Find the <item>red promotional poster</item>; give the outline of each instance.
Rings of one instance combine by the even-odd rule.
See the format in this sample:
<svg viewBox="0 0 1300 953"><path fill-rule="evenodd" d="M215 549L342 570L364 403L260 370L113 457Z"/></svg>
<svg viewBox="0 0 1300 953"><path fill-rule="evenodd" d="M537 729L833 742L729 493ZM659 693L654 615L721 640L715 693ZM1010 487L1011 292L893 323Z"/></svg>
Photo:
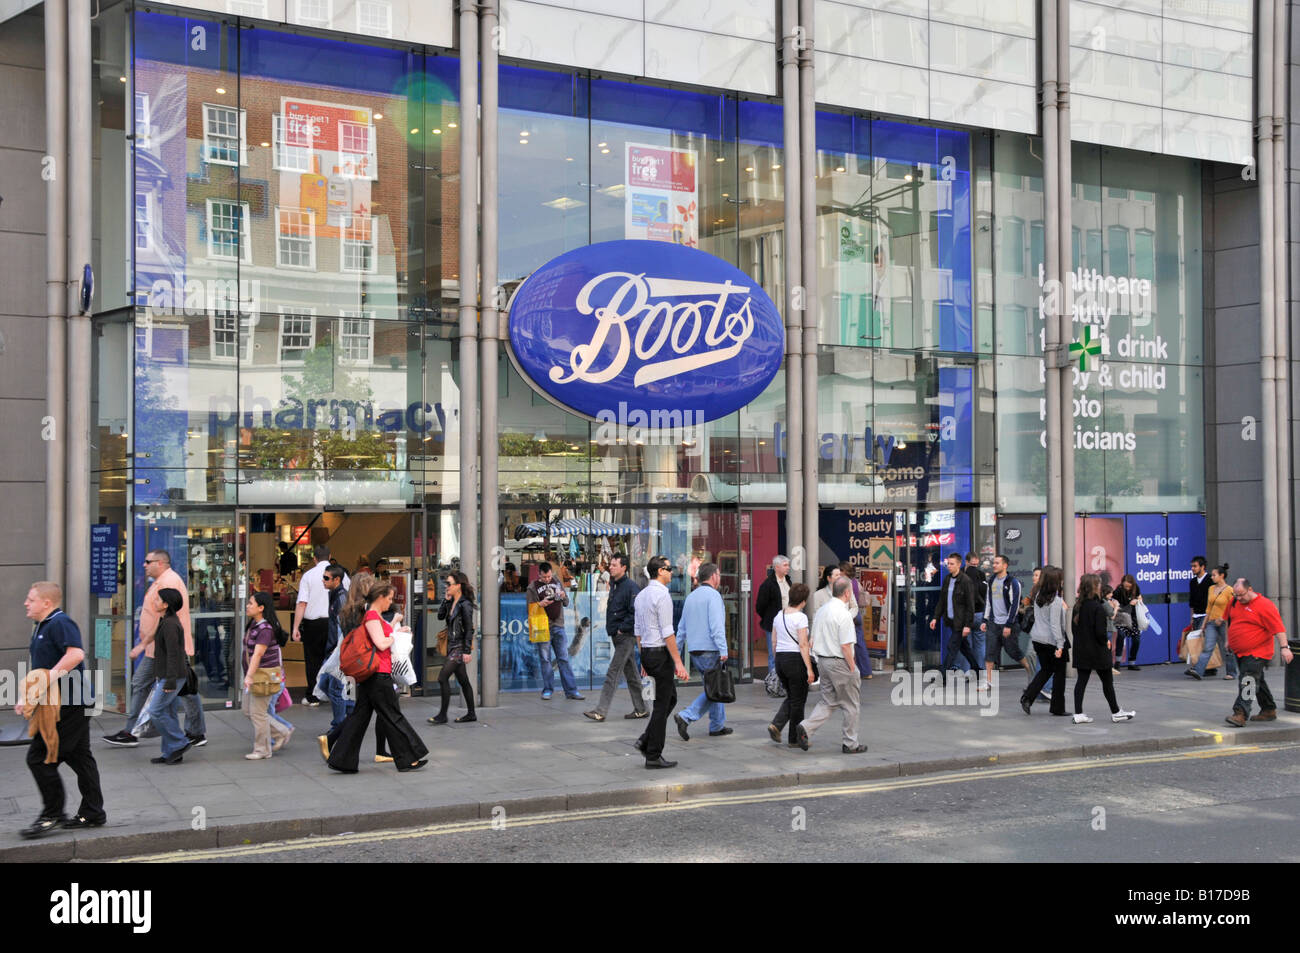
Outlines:
<svg viewBox="0 0 1300 953"><path fill-rule="evenodd" d="M872 630L864 633L868 649L882 650L888 653L891 616L891 573L881 570L864 569L859 571L859 582L861 587L864 613L869 609L871 618Z"/></svg>
<svg viewBox="0 0 1300 953"><path fill-rule="evenodd" d="M666 241L693 247L698 246L698 222L696 153L692 150L664 148L627 142L626 147L625 238Z"/></svg>
<svg viewBox="0 0 1300 953"><path fill-rule="evenodd" d="M281 114L275 117L274 167L281 175L281 194L284 205L279 213L278 227L281 235L307 237L339 237L341 230L348 229L348 237L360 242L370 242L371 184L378 176L375 130L369 108L286 98L281 99Z"/></svg>

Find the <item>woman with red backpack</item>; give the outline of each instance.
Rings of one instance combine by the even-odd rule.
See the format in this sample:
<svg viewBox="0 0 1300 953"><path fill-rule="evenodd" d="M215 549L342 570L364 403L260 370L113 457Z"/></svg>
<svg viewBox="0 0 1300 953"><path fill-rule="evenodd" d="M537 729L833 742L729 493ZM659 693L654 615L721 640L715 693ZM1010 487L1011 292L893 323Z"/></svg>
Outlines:
<svg viewBox="0 0 1300 953"><path fill-rule="evenodd" d="M387 737L388 748L399 772L416 770L426 765L427 748L400 712L392 677L391 649L393 627L382 618L393 601L394 589L389 583L377 583L366 596L367 609L360 629L347 634L340 648L340 663L344 673L356 679L356 700L354 709L344 722L326 760L330 768L345 773L357 773L361 744L373 715L377 716L379 728ZM349 671L357 663L361 668Z"/></svg>

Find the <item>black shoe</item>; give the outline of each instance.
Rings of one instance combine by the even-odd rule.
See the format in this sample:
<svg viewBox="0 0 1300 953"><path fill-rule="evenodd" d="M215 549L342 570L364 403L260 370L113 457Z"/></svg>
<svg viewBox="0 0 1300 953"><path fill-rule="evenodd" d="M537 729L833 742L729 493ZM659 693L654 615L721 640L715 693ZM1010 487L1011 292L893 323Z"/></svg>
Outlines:
<svg viewBox="0 0 1300 953"><path fill-rule="evenodd" d="M632 720L643 719L649 717L649 710L639 712L635 711L624 716L624 720Z"/></svg>
<svg viewBox="0 0 1300 953"><path fill-rule="evenodd" d="M1133 671L1140 671L1140 666L1133 664L1128 665L1128 670Z"/></svg>
<svg viewBox="0 0 1300 953"><path fill-rule="evenodd" d="M781 730L777 728L774 724L769 724L767 727L767 732L771 740L779 744L781 741Z"/></svg>
<svg viewBox="0 0 1300 953"><path fill-rule="evenodd" d="M809 737L807 732L801 724L796 730L798 744L801 749L805 751L809 750L810 744Z"/></svg>
<svg viewBox="0 0 1300 953"><path fill-rule="evenodd" d="M1201 675L1200 675L1192 669L1186 669L1184 672L1185 675L1198 681L1203 680Z"/></svg>
<svg viewBox="0 0 1300 953"><path fill-rule="evenodd" d="M47 835L62 827L65 823L65 818L61 815L56 817L41 817L28 827L20 830L20 836L25 839L36 839Z"/></svg>
<svg viewBox="0 0 1300 953"><path fill-rule="evenodd" d="M716 731L709 731L709 737L715 737L729 735L734 733L734 729L728 726L726 726Z"/></svg>
<svg viewBox="0 0 1300 953"><path fill-rule="evenodd" d="M327 762L327 766L332 770L346 774L354 774L358 773L358 769L348 769L337 767L331 763Z"/></svg>
<svg viewBox="0 0 1300 953"><path fill-rule="evenodd" d="M646 769L666 769L676 767L678 762L666 760L661 756L653 760L647 759L645 763Z"/></svg>
<svg viewBox="0 0 1300 953"><path fill-rule="evenodd" d="M1032 702L1027 696L1023 695L1019 698L1020 706L1026 715L1030 715Z"/></svg>
<svg viewBox="0 0 1300 953"><path fill-rule="evenodd" d="M167 765L173 765L182 763L184 757L178 753L169 758L161 756L150 759L152 764Z"/></svg>
<svg viewBox="0 0 1300 953"><path fill-rule="evenodd" d="M606 720L606 716L595 710L591 710L583 713L585 717L597 722L602 722Z"/></svg>
<svg viewBox="0 0 1300 953"><path fill-rule="evenodd" d="M645 750L645 743L644 738L639 738L634 744L634 748L639 752L644 754Z"/></svg>
<svg viewBox="0 0 1300 953"><path fill-rule="evenodd" d="M427 759L421 759L406 767L397 767L398 772L404 773L421 769L427 764Z"/></svg>
<svg viewBox="0 0 1300 953"><path fill-rule="evenodd" d="M187 738L191 747L201 747L207 745L207 740L205 735L193 735L187 733Z"/></svg>
<svg viewBox="0 0 1300 953"><path fill-rule="evenodd" d="M139 745L139 739L123 729L114 735L107 736L103 736L103 740L112 746L123 747L135 747Z"/></svg>
<svg viewBox="0 0 1300 953"><path fill-rule="evenodd" d="M852 747L842 744L842 753L847 754L865 753L868 749L867 745L859 744Z"/></svg>
<svg viewBox="0 0 1300 953"><path fill-rule="evenodd" d="M431 725L442 725L447 724L448 720L446 714L440 714L428 718L427 723Z"/></svg>
<svg viewBox="0 0 1300 953"><path fill-rule="evenodd" d="M478 721L474 712L469 712L464 715L455 719L455 723L463 723L474 722Z"/></svg>
<svg viewBox="0 0 1300 953"><path fill-rule="evenodd" d="M106 817L102 817L96 820L90 819L83 815L79 814L62 821L61 827L65 829L86 829L103 826L106 822Z"/></svg>
<svg viewBox="0 0 1300 953"><path fill-rule="evenodd" d="M679 735L683 741L690 741L688 729L689 725L680 714L675 714L674 719L677 729Z"/></svg>
<svg viewBox="0 0 1300 953"><path fill-rule="evenodd" d="M1051 711L1050 714L1054 716L1067 716L1071 714L1065 711Z"/></svg>

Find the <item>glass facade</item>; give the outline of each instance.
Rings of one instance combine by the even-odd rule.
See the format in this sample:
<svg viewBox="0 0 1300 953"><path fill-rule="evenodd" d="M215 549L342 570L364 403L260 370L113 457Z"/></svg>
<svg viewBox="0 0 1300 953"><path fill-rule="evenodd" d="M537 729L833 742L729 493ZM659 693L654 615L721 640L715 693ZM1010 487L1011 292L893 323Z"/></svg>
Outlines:
<svg viewBox="0 0 1300 953"><path fill-rule="evenodd" d="M222 698L242 592L261 584L252 555L270 539L345 532L333 513L419 513L401 533L413 590L431 608L439 571L457 566L461 410L455 309L458 303L459 134L456 59L433 50L395 49L226 20L117 8L114 40L128 64L101 84L121 108L101 109L100 151L121 163L124 183L102 243L126 262L98 292L99 520L119 526L119 590L106 610L117 671L145 585L138 567L147 548L168 548L200 612L209 698ZM930 631L916 622L939 583L931 569L950 548L993 553L998 518L1043 511L1040 268L1044 252L1040 147L1026 137L923 126L845 112L817 112L817 303L821 329L817 417L823 563L845 560L865 570L871 540L893 542L901 587L886 585L898 645L932 652ZM736 664L766 664L750 605L764 565L784 547L786 432L784 372L748 407L702 426L650 432L575 416L540 397L502 355L499 382L498 485L505 557L526 581L544 559L572 574L567 633L580 686L597 685L611 652L603 629L606 559L626 550L638 575L649 555L670 556L679 606L701 561L718 562ZM596 242L642 237L696 246L738 267L777 302L785 302L782 106L732 93L666 88L590 74L505 64L500 75L500 277L508 292L558 254ZM1078 504L1083 513L1199 512L1202 507L1199 165L1078 145L1075 150L1074 253L1081 343L1098 342L1076 387ZM502 593L502 688L537 688L541 676L519 592ZM300 4L304 25L334 14L317 4Z"/></svg>

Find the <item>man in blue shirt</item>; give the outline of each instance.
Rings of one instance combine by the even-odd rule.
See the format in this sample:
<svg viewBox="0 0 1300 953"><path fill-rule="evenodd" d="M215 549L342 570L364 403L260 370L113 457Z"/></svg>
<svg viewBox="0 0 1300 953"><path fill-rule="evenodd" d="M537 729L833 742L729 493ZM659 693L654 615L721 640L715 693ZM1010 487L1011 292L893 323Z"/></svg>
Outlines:
<svg viewBox="0 0 1300 953"><path fill-rule="evenodd" d="M41 794L43 805L40 817L20 834L27 839L42 837L60 828L81 829L102 826L106 820L98 770L90 746L90 726L84 707L93 703L90 681L85 678L84 651L79 627L60 609L62 590L55 582L42 581L32 584L25 601L26 615L35 622L29 650L31 670L46 669L53 679L59 679L60 710L57 724L58 744L57 760L47 765L47 746L38 732L28 749L26 761ZM68 763L77 777L81 803L77 814L69 819L64 816L65 792L57 771L60 763ZM18 714L24 714L26 698L15 707Z"/></svg>
<svg viewBox="0 0 1300 953"><path fill-rule="evenodd" d="M705 562L698 569L698 586L685 600L677 634L682 639L691 655L693 665L702 675L727 662L728 652L725 630L725 611L723 599L718 591L719 575L717 565ZM725 725L725 705L719 702L710 702L703 690L692 704L674 716L679 734L683 740L689 741L689 725L702 717L707 708L709 716L709 736L721 736L733 733L733 729Z"/></svg>

